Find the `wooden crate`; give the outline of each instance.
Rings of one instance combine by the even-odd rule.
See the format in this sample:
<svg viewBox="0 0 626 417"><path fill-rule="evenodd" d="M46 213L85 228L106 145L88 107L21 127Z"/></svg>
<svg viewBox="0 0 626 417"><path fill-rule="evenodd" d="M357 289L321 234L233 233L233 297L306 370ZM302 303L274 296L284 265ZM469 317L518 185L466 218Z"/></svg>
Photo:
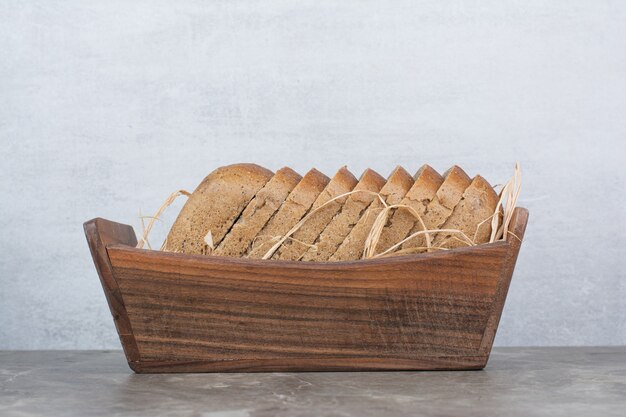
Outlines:
<svg viewBox="0 0 626 417"><path fill-rule="evenodd" d="M94 261L130 367L137 373L178 372L341 371L384 370L447 370L482 369L487 363L528 218L527 209L517 207L512 220L512 237L507 241L432 253L335 263L300 262L244 259L179 254L134 248L137 241L132 227L98 218L85 223L84 228Z"/></svg>

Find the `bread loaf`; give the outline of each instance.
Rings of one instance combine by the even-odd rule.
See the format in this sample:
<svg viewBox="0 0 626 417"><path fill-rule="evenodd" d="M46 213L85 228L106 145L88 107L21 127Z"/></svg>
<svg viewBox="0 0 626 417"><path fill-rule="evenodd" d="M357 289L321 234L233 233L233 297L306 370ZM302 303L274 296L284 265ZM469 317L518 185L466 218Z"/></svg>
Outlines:
<svg viewBox="0 0 626 417"><path fill-rule="evenodd" d="M326 204L328 202L334 198L352 191L358 181L350 171L344 166L334 176L312 206L311 211L315 211L307 221L280 247L272 257L272 259L289 260L299 260L313 243L343 205L348 197L344 197Z"/></svg>
<svg viewBox="0 0 626 417"><path fill-rule="evenodd" d="M302 178L299 174L287 167L277 170L275 174L256 195L246 207L241 215L228 233L217 247L213 253L214 255L223 256L239 257L243 255L248 251L253 239L275 213L295 186Z"/></svg>
<svg viewBox="0 0 626 417"><path fill-rule="evenodd" d="M337 249L363 214L372 201L377 197L374 193L378 193L385 183L385 179L373 170L367 169L362 175L354 189L354 193L349 195L343 206L340 210L326 227L314 243L314 247L309 248L301 259L304 261L327 261L330 257Z"/></svg>
<svg viewBox="0 0 626 417"><path fill-rule="evenodd" d="M328 177L315 169L311 169L301 180L291 192L276 213L264 227L259 231L246 255L249 258L261 259L276 242L276 239L283 236L298 223L309 210L315 201L330 181Z"/></svg>
<svg viewBox="0 0 626 417"><path fill-rule="evenodd" d="M429 241L432 249L447 249L490 242L505 234L519 193L519 169L503 189L501 213L495 213L500 198L488 182L478 174L471 180L459 166L454 166L441 175L428 165L423 165L413 177L398 165L386 180L369 168L357 180L344 165L331 179L313 168L303 177L286 166L275 173L255 164L236 164L217 169L208 175L191 194L185 191L172 194L145 228L141 242L145 242L154 222L177 195L190 196L170 230L162 248L167 251L233 257L264 258L295 261L349 261L379 256L424 252ZM493 215L498 216L498 234L491 232ZM427 242L423 229L429 230Z"/></svg>
<svg viewBox="0 0 626 417"><path fill-rule="evenodd" d="M190 254L206 254L210 252L210 247L205 243L205 238L210 230L214 246L219 244L249 202L273 175L272 171L254 164L237 164L219 168L208 175L198 186L191 195L179 214L167 237L165 250Z"/></svg>
<svg viewBox="0 0 626 417"><path fill-rule="evenodd" d="M329 259L332 261L356 260L362 257L366 240L368 235L377 216L384 206L380 200L376 197L356 224L349 233L333 255ZM388 205L398 204L410 189L414 182L413 177L405 170L399 166L392 173L385 184L380 190L380 194Z"/></svg>

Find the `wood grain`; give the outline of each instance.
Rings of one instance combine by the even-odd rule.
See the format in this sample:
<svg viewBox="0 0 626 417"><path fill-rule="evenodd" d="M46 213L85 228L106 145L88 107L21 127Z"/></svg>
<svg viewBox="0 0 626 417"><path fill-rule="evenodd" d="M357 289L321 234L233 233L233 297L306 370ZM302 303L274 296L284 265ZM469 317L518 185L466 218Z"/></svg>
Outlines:
<svg viewBox="0 0 626 417"><path fill-rule="evenodd" d="M112 269L106 247L113 244L123 244L134 248L138 243L132 227L100 218L96 218L84 223L84 230L93 260L101 282L120 339L129 364L139 360L139 354L130 322L125 309L124 302Z"/></svg>
<svg viewBox="0 0 626 417"><path fill-rule="evenodd" d="M97 235L105 235L92 250L111 307L131 367L138 372L297 371L411 369L481 369L487 361L520 245L516 240L434 253L351 262L324 263L257 260L187 255L134 249L128 227L98 219L85 225L90 241L98 241ZM527 219L527 210L517 209L513 221L515 235L522 239Z"/></svg>

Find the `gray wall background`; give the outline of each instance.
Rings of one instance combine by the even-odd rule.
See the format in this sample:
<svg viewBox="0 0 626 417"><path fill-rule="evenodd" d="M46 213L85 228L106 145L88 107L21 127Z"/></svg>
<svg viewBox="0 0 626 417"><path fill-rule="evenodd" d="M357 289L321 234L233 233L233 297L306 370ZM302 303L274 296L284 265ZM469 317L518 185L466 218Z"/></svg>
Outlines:
<svg viewBox="0 0 626 417"><path fill-rule="evenodd" d="M521 161L525 181L520 204L530 209L530 223L496 341L497 345L606 345L626 343L625 176L626 132L626 3L619 1L334 1L67 1L1 1L0 7L0 349L118 348L117 337L82 233L82 221L99 216L139 226L138 212L153 213L170 192L180 188L191 189L216 166L243 161L257 162L274 170L288 164L303 173L313 166L330 174L344 163L357 174L369 166L386 175L398 163L413 171L426 161L441 171L455 163L498 184L510 177L515 160ZM182 201L174 205L152 241L159 242Z"/></svg>

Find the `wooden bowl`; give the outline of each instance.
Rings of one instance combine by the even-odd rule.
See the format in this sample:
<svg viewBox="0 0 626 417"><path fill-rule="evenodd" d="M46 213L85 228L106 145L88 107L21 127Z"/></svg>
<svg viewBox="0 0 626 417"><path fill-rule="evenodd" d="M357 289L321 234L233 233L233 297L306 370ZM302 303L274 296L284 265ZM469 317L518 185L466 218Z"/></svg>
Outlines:
<svg viewBox="0 0 626 417"><path fill-rule="evenodd" d="M518 207L513 214L511 230L515 236L506 241L432 253L333 263L301 262L242 259L179 254L135 248L137 241L132 227L98 218L84 223L85 234L129 365L137 373L184 372L422 370L449 370L482 369L487 363L526 226L529 211Z"/></svg>

